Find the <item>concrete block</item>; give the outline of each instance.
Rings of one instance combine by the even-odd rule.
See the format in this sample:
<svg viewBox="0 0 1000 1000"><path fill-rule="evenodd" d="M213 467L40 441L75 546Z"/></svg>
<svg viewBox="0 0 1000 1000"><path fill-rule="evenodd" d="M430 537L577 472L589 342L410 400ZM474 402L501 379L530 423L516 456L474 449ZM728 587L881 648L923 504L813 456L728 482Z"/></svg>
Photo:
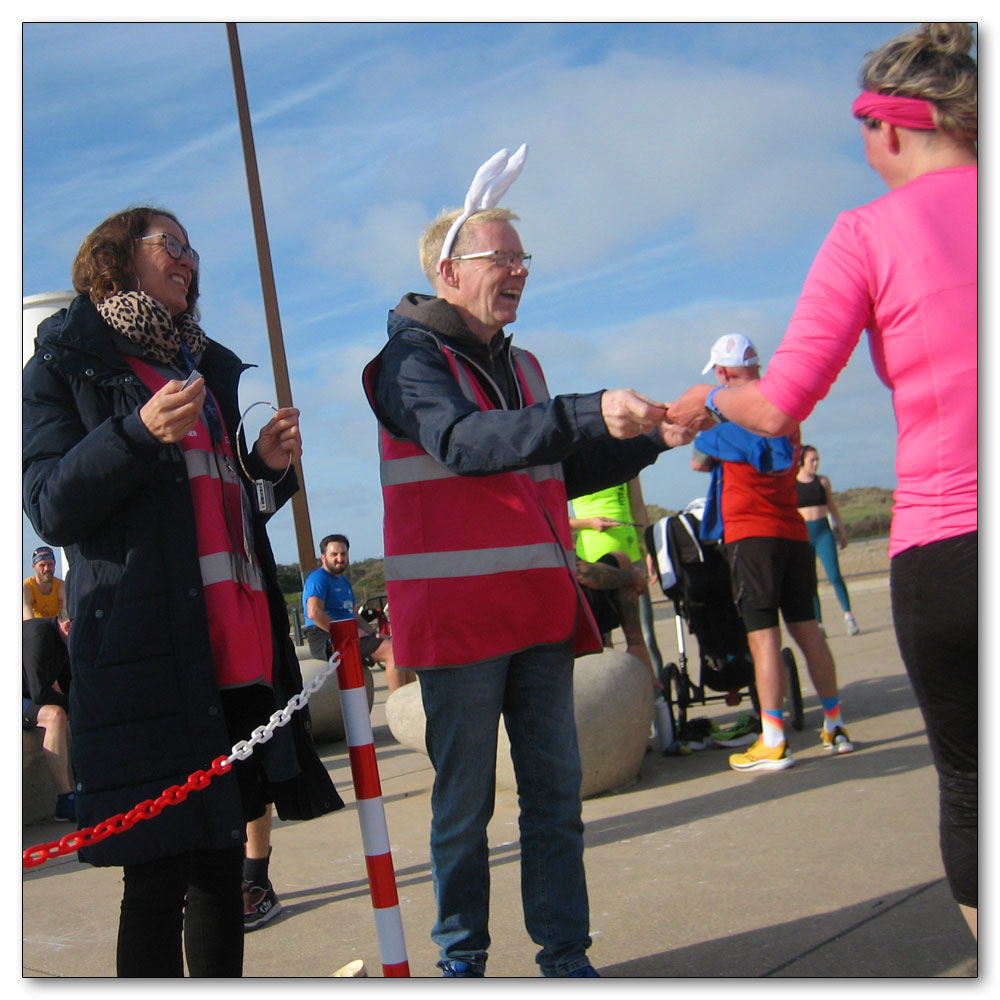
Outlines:
<svg viewBox="0 0 1000 1000"><path fill-rule="evenodd" d="M640 661L621 650L609 649L599 654L578 658L574 672L574 707L583 774L581 796L587 798L619 788L633 781L638 775L648 744L653 716L653 691L648 670ZM385 702L386 721L394 738L408 748L426 754L425 734L426 724L418 683L398 688ZM506 727L499 726L496 779L499 788L517 790Z"/></svg>
<svg viewBox="0 0 1000 1000"><path fill-rule="evenodd" d="M37 728L29 730L22 729L22 825L34 824L50 819L54 814L57 797L57 792L44 759L42 745L44 730Z"/></svg>
<svg viewBox="0 0 1000 1000"><path fill-rule="evenodd" d="M312 694L309 700L309 707L314 743L339 742L346 738L339 687L335 673L331 673L318 690ZM295 646L304 685L308 684L325 664L325 661L313 657L307 645ZM374 702L374 679L369 668L362 665L370 713Z"/></svg>

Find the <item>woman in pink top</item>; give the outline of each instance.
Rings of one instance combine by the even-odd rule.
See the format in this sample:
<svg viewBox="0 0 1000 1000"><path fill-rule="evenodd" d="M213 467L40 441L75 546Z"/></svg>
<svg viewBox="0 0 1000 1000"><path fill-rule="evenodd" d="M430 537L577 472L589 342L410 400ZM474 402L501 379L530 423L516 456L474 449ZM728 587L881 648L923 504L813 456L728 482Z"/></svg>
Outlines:
<svg viewBox="0 0 1000 1000"><path fill-rule="evenodd" d="M786 334L761 381L707 397L713 386L692 386L669 408L668 419L700 430L718 420L732 420L758 433L776 436L791 432L827 394L866 328L876 373L891 390L898 429L895 504L890 542L892 601L897 641L923 714L941 788L941 849L951 889L975 935L977 931L978 834L977 449L977 65L969 53L974 38L968 24L924 24L868 55L861 71L862 93L852 109L861 122L867 161L887 183L890 192L868 205L840 214L812 265Z"/></svg>

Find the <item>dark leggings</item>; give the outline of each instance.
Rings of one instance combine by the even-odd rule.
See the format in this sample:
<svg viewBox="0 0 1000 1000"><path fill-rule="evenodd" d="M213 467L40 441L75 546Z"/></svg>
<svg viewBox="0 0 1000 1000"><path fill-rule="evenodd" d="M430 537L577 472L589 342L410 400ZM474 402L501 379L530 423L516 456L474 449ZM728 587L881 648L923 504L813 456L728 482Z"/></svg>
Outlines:
<svg viewBox="0 0 1000 1000"><path fill-rule="evenodd" d="M244 848L242 844L232 847L201 851L124 866L124 886L117 947L117 974L121 977L183 977L182 942L191 977L238 977L242 975L244 930L242 888ZM224 690L220 694L231 745L248 737L256 726L265 723L273 707L273 693L260 686ZM264 813L264 800L260 791L261 771L256 756L233 766L233 775L238 779L245 820L253 820Z"/></svg>
<svg viewBox="0 0 1000 1000"><path fill-rule="evenodd" d="M118 977L183 977L182 941L191 977L238 977L242 976L244 927L241 883L244 849L242 845L125 866L117 956Z"/></svg>
<svg viewBox="0 0 1000 1000"><path fill-rule="evenodd" d="M939 781L941 854L952 894L958 903L978 908L978 569L977 532L901 551L891 562L892 609L898 645L921 710Z"/></svg>

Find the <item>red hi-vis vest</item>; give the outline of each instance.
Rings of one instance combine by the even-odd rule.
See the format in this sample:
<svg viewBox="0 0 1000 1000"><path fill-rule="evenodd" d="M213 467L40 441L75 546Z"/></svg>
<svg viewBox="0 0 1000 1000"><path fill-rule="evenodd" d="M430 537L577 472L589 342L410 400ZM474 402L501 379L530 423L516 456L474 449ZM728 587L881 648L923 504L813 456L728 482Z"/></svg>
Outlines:
<svg viewBox="0 0 1000 1000"><path fill-rule="evenodd" d="M263 578L251 552L250 530L243 511L244 496L228 434L219 445L222 454L213 459L213 444L205 422L201 419L181 442L195 514L199 559L215 676L220 688L272 683L273 650L269 607ZM125 358L151 393L166 385L166 380L150 366L134 356Z"/></svg>
<svg viewBox="0 0 1000 1000"><path fill-rule="evenodd" d="M577 655L601 650L600 636L576 579L574 551L567 516L567 500L561 464L534 467L480 477L454 474L415 443L391 436L380 424L381 477L384 501L385 577L396 667L416 669L467 665L541 645L573 640ZM511 361L527 405L550 398L537 360L525 350L511 349ZM441 344L462 393L483 410L496 409L480 387L468 359ZM364 372L373 398L377 361Z"/></svg>

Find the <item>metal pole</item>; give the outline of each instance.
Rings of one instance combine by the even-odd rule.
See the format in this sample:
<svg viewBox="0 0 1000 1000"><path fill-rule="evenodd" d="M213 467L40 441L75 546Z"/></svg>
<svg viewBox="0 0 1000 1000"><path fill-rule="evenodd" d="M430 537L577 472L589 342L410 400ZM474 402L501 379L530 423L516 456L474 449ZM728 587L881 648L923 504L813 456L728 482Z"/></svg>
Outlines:
<svg viewBox="0 0 1000 1000"><path fill-rule="evenodd" d="M283 341L254 145L236 24L227 21L227 28L239 122L245 163L272 363L279 408L293 405ZM300 461L295 464L301 489L292 497L292 504L300 571L303 578L315 568L316 562L303 472Z"/></svg>

